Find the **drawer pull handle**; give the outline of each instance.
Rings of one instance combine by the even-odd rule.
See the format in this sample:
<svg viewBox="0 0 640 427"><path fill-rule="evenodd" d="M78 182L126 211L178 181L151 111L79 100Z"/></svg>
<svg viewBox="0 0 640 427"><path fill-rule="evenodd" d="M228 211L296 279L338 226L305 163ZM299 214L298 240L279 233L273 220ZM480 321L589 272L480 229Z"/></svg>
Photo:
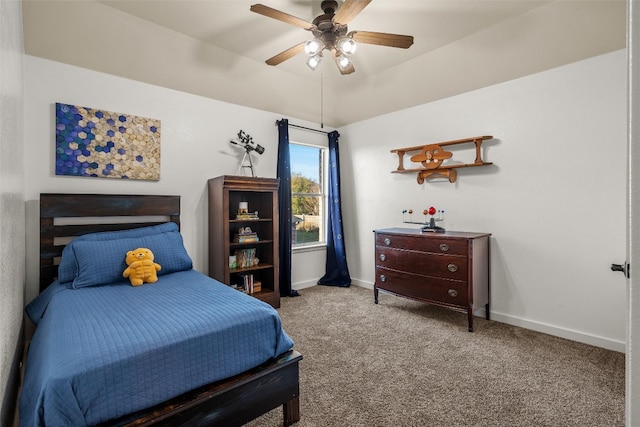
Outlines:
<svg viewBox="0 0 640 427"><path fill-rule="evenodd" d="M386 245L390 245L391 241L390 238L386 237L384 240L384 242Z"/></svg>
<svg viewBox="0 0 640 427"><path fill-rule="evenodd" d="M381 261L385 261L386 259L386 258L385 254L381 254L380 253L379 258Z"/></svg>
<svg viewBox="0 0 640 427"><path fill-rule="evenodd" d="M453 297L454 298L458 296L458 292L454 289L449 289L448 292L449 296Z"/></svg>
<svg viewBox="0 0 640 427"><path fill-rule="evenodd" d="M385 282L386 280L386 279L385 275L380 275L379 277L381 282Z"/></svg>
<svg viewBox="0 0 640 427"><path fill-rule="evenodd" d="M449 250L449 246L445 243L441 243L439 246L440 250L444 252L447 252Z"/></svg>
<svg viewBox="0 0 640 427"><path fill-rule="evenodd" d="M449 272L456 272L458 270L458 266L452 263L451 263L447 265Z"/></svg>

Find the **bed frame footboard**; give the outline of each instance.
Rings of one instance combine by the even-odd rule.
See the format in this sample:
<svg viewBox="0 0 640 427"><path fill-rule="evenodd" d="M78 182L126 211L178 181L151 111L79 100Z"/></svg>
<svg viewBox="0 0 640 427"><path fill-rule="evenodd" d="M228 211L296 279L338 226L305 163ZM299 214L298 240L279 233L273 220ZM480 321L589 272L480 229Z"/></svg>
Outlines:
<svg viewBox="0 0 640 427"><path fill-rule="evenodd" d="M281 405L283 409L283 426L289 426L300 420L299 397L299 361L303 358L299 352L292 350L273 361L232 378L189 392L141 413L136 413L99 425L104 427L109 426L179 426L240 426Z"/></svg>

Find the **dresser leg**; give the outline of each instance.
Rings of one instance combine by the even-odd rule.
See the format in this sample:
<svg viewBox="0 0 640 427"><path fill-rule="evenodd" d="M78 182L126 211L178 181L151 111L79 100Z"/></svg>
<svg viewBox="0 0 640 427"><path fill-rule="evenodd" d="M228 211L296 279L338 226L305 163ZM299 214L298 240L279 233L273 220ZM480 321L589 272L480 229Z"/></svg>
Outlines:
<svg viewBox="0 0 640 427"><path fill-rule="evenodd" d="M490 313L489 304L488 302L485 306L486 320L490 320Z"/></svg>
<svg viewBox="0 0 640 427"><path fill-rule="evenodd" d="M468 309L468 330L469 332L473 332L473 311L472 309Z"/></svg>
<svg viewBox="0 0 640 427"><path fill-rule="evenodd" d="M375 304L378 304L378 296L379 292L377 288L374 288L374 298Z"/></svg>

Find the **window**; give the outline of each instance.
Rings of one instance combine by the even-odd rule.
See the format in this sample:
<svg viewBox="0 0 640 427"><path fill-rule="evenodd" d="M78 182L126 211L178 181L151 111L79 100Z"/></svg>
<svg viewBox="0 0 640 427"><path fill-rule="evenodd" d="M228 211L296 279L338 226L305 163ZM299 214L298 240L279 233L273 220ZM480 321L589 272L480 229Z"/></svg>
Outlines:
<svg viewBox="0 0 640 427"><path fill-rule="evenodd" d="M326 194L325 196L326 179L327 148L318 146L307 145L291 142L290 148L292 207L292 247L297 248L325 243Z"/></svg>

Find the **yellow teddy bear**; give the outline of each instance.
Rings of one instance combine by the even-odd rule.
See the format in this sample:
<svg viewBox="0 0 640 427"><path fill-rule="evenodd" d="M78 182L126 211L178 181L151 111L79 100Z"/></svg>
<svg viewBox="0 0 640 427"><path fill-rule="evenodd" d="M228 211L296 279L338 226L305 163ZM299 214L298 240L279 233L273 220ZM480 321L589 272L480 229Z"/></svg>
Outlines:
<svg viewBox="0 0 640 427"><path fill-rule="evenodd" d="M123 273L123 277L129 278L132 286L140 286L145 282L150 283L154 283L158 281L157 272L161 270L161 266L154 262L154 254L149 248L138 248L132 251L128 251L126 255L126 263L128 266Z"/></svg>

